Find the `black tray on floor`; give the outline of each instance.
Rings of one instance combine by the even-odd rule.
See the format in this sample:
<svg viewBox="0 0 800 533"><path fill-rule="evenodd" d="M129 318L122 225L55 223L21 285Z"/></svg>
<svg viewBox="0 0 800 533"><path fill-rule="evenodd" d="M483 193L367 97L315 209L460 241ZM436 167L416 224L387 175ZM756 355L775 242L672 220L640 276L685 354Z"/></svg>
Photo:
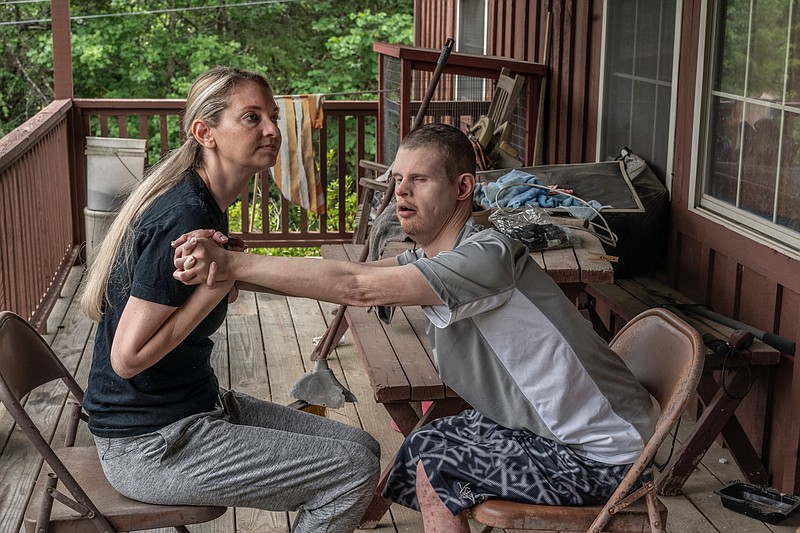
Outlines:
<svg viewBox="0 0 800 533"><path fill-rule="evenodd" d="M772 524L776 524L784 519L800 505L800 498L795 496L782 493L773 489L737 481L730 484L715 492L721 497L722 504L727 508L758 520Z"/></svg>

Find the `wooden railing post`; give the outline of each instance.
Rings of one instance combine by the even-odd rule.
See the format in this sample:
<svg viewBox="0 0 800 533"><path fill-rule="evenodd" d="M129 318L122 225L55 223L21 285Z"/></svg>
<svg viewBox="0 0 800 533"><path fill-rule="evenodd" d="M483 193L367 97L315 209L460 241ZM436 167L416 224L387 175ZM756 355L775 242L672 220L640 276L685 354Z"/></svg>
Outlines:
<svg viewBox="0 0 800 533"><path fill-rule="evenodd" d="M62 0L51 0L52 35L54 72L54 95L56 100L74 98L70 34L70 15L69 2Z"/></svg>

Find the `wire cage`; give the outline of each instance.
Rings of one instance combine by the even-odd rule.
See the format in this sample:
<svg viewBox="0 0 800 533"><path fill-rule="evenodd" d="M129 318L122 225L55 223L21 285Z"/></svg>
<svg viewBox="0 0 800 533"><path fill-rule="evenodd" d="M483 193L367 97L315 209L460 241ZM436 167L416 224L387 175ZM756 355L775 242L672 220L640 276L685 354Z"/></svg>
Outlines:
<svg viewBox="0 0 800 533"><path fill-rule="evenodd" d="M521 95L511 105L510 119L511 135L507 143L518 152L518 157L525 165L533 164L540 81L547 71L544 65L488 56L451 53L432 99L425 112L425 122L441 122L451 124L467 131L489 112L500 75L504 69L523 78ZM379 100L378 151L379 162L387 164L393 160L401 140L408 131L427 91L440 52L433 50L375 43L374 49L379 53L379 78L381 91Z"/></svg>

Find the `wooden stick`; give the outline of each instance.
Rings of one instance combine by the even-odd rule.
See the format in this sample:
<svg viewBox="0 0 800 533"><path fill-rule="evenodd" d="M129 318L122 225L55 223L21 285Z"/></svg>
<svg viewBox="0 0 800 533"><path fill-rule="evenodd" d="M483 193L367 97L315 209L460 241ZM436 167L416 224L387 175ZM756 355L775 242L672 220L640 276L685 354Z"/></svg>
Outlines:
<svg viewBox="0 0 800 533"><path fill-rule="evenodd" d="M541 164L543 157L540 153L543 149L541 140L543 135L543 116L545 89L547 76L551 73L548 68L547 74L540 78L539 99L537 110L537 119L534 144L533 162L534 166ZM542 64L548 67L549 57L551 22L551 13L549 10L547 13L545 29L545 38Z"/></svg>

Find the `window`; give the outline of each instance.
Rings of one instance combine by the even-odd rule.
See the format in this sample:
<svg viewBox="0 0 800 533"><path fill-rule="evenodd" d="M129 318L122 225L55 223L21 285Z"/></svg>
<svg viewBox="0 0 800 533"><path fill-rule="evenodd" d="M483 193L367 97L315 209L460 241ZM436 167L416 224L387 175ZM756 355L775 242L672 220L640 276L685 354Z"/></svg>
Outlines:
<svg viewBox="0 0 800 533"><path fill-rule="evenodd" d="M670 155L670 124L673 95L673 71L677 9L676 0L608 0L606 6L602 107L599 137L599 160L615 159L625 145L645 159L656 174L665 183Z"/></svg>
<svg viewBox="0 0 800 533"><path fill-rule="evenodd" d="M459 0L458 5L458 22L456 44L456 51L463 53L485 55L486 27L486 0ZM474 100L479 101L485 99L485 79L459 75L456 79L455 91L457 100Z"/></svg>
<svg viewBox="0 0 800 533"><path fill-rule="evenodd" d="M708 12L711 31L710 54L707 59L707 82L702 96L705 113L702 155L698 175L699 205L704 208L796 248L800 246L800 0L728 0L715 3Z"/></svg>

